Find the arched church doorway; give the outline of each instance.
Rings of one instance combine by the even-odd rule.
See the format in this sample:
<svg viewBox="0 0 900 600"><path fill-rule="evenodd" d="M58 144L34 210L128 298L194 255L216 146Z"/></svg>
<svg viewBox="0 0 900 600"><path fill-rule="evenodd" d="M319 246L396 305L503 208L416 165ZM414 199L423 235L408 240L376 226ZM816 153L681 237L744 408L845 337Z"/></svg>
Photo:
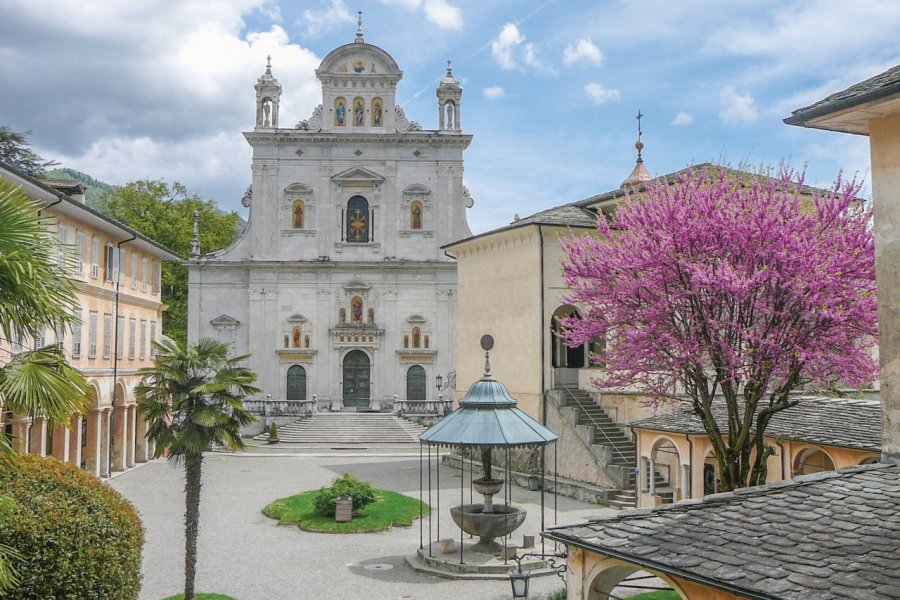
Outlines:
<svg viewBox="0 0 900 600"><path fill-rule="evenodd" d="M369 357L362 350L353 350L345 356L343 363L343 406L348 407L368 407L370 399L370 387L371 365Z"/></svg>
<svg viewBox="0 0 900 600"><path fill-rule="evenodd" d="M407 372L407 388L406 399L411 400L422 401L426 400L426 373L424 368L419 365L412 365Z"/></svg>
<svg viewBox="0 0 900 600"><path fill-rule="evenodd" d="M287 370L286 387L286 400L306 400L307 393L306 389L307 385L307 377L306 370L301 365L293 365Z"/></svg>

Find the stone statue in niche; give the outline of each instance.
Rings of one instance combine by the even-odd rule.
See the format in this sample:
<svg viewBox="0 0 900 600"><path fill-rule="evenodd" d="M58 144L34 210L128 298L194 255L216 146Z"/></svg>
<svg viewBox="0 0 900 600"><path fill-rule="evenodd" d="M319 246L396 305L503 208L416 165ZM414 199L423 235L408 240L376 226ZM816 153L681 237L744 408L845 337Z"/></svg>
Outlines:
<svg viewBox="0 0 900 600"><path fill-rule="evenodd" d="M383 109L382 102L379 98L373 101L372 116L372 125L375 127L381 127L383 124Z"/></svg>
<svg viewBox="0 0 900 600"><path fill-rule="evenodd" d="M343 97L336 100L335 115L335 126L344 126L346 122L346 102Z"/></svg>
<svg viewBox="0 0 900 600"><path fill-rule="evenodd" d="M344 326L342 325L346 325L346 311L344 308L340 308L339 311L339 325Z"/></svg>
<svg viewBox="0 0 900 600"><path fill-rule="evenodd" d="M411 210L411 229L418 230L422 229L422 208L418 203L414 203Z"/></svg>
<svg viewBox="0 0 900 600"><path fill-rule="evenodd" d="M263 127L271 127L271 112L272 108L270 99L266 98L263 102Z"/></svg>
<svg viewBox="0 0 900 600"><path fill-rule="evenodd" d="M373 308L369 308L367 312L367 324L371 326L375 324L375 312Z"/></svg>
<svg viewBox="0 0 900 600"><path fill-rule="evenodd" d="M354 100L353 112L354 126L364 126L364 115L365 109L364 102L361 97Z"/></svg>
<svg viewBox="0 0 900 600"><path fill-rule="evenodd" d="M363 303L361 298L357 296L351 300L351 315L352 323L357 324L362 324L363 307Z"/></svg>
<svg viewBox="0 0 900 600"><path fill-rule="evenodd" d="M304 338L304 348L310 348L310 339L308 335L307 334Z"/></svg>

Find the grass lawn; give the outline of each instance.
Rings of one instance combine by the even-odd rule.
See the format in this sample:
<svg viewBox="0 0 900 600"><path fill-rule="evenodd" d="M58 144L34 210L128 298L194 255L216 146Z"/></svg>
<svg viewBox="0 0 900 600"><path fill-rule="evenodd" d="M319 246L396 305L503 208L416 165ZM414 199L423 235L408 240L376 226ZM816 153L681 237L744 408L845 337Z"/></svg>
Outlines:
<svg viewBox="0 0 900 600"><path fill-rule="evenodd" d="M315 490L276 500L265 507L262 512L265 516L278 520L280 524L297 524L301 529L312 532L335 533L359 533L383 531L393 526L410 526L419 515L420 503L417 499L391 491L375 489L377 501L361 509L361 515L355 515L352 521L347 523L336 523L333 517L322 517L315 512L313 501ZM429 514L429 505L422 503L423 514Z"/></svg>
<svg viewBox="0 0 900 600"><path fill-rule="evenodd" d="M220 594L208 593L195 593L195 599L198 600L236 600L229 596L224 595ZM168 597L162 600L183 600L185 594L181 593L173 596Z"/></svg>
<svg viewBox="0 0 900 600"><path fill-rule="evenodd" d="M679 594L673 590L664 590L662 591L656 591L630 596L628 600L681 600Z"/></svg>

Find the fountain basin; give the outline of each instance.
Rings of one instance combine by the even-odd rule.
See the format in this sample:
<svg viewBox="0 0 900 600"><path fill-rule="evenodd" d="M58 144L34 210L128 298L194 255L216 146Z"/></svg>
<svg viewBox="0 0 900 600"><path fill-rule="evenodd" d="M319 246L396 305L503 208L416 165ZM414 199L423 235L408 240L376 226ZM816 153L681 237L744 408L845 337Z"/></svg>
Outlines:
<svg viewBox="0 0 900 600"><path fill-rule="evenodd" d="M493 505L493 512L485 513L483 504L469 504L452 507L450 513L455 523L465 532L480 538L480 540L472 549L477 552L488 554L494 554L502 551L502 546L493 540L508 534L518 528L525 520L528 511L509 505Z"/></svg>

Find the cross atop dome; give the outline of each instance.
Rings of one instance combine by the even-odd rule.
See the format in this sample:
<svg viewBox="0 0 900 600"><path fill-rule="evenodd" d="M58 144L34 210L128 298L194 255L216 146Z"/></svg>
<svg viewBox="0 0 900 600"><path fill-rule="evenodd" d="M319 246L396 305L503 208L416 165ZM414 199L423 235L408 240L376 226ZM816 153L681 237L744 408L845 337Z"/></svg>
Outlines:
<svg viewBox="0 0 900 600"><path fill-rule="evenodd" d="M362 26L362 11L358 11L358 26L355 39L355 43L364 43L363 31Z"/></svg>

